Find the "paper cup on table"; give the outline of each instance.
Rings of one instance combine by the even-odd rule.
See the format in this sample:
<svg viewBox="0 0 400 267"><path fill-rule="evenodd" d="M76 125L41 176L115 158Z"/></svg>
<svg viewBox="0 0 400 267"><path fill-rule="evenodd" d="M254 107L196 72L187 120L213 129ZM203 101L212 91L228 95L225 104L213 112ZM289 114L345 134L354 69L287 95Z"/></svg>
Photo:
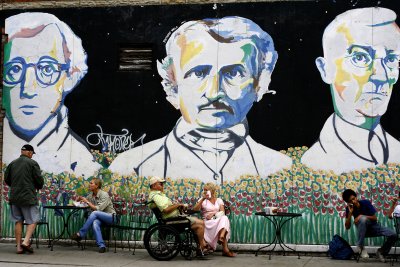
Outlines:
<svg viewBox="0 0 400 267"><path fill-rule="evenodd" d="M265 209L265 213L268 214L276 214L278 210L278 208L276 207L266 207Z"/></svg>

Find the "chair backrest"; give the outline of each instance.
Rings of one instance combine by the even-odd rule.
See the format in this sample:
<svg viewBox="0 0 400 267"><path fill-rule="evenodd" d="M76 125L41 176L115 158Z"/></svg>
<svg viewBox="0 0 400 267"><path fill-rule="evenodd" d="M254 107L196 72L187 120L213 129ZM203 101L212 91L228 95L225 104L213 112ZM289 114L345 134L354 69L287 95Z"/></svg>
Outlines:
<svg viewBox="0 0 400 267"><path fill-rule="evenodd" d="M400 236L400 217L396 216L393 217L394 222L395 230L398 236Z"/></svg>
<svg viewBox="0 0 400 267"><path fill-rule="evenodd" d="M156 205L154 204L155 205L151 206L151 209L156 218L159 223L163 223L164 221L162 217L162 213Z"/></svg>
<svg viewBox="0 0 400 267"><path fill-rule="evenodd" d="M129 213L129 222L131 226L138 227L142 227L146 225L149 226L152 218L153 216L151 211L147 205L147 203L132 203L131 206Z"/></svg>
<svg viewBox="0 0 400 267"><path fill-rule="evenodd" d="M121 216L124 212L124 206L125 208L125 212L126 210L126 205L125 201L113 201L113 205L114 209L118 215L119 213Z"/></svg>
<svg viewBox="0 0 400 267"><path fill-rule="evenodd" d="M42 207L44 206L40 205L39 206L39 212L40 218L38 223L48 223L47 220L47 210Z"/></svg>
<svg viewBox="0 0 400 267"><path fill-rule="evenodd" d="M120 222L121 218L124 214L127 214L126 209L126 202L122 200L114 200L112 201L114 209L116 212L114 219L114 223L118 224Z"/></svg>
<svg viewBox="0 0 400 267"><path fill-rule="evenodd" d="M225 215L229 217L229 216L231 213L231 203L228 201L223 199L224 205L224 209Z"/></svg>

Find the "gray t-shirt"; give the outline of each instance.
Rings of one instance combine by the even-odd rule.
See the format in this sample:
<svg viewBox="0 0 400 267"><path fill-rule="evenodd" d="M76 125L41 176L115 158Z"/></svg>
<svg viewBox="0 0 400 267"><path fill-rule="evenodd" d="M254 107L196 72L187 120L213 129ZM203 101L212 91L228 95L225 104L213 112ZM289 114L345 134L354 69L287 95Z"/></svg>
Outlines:
<svg viewBox="0 0 400 267"><path fill-rule="evenodd" d="M108 194L108 193L105 192L101 190L100 189L97 193L97 194L95 197L93 194L88 196L88 201L89 201L96 206L96 210L105 212L106 213L115 214L116 212L113 206L113 204Z"/></svg>

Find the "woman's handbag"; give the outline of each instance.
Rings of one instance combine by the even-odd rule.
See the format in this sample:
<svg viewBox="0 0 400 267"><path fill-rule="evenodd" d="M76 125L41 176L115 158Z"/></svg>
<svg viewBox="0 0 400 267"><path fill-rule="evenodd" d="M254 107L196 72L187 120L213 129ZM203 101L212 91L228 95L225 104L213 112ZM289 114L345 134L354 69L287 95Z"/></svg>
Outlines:
<svg viewBox="0 0 400 267"><path fill-rule="evenodd" d="M217 219L223 216L224 215L225 215L224 211L220 211L216 213L213 217L213 219Z"/></svg>

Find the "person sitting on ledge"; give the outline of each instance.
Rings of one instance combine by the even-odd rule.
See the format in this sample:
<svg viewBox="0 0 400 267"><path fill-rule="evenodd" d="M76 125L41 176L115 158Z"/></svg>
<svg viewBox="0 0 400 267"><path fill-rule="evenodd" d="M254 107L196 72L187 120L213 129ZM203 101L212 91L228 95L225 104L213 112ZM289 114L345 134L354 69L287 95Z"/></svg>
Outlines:
<svg viewBox="0 0 400 267"><path fill-rule="evenodd" d="M376 257L382 262L386 262L385 257L393 246L397 239L397 234L391 229L382 226L377 222L376 210L369 200L358 200L357 195L352 189L346 189L342 194L342 198L347 204L345 226L346 230L350 229L351 225L351 217L354 216L354 224L356 225L358 233L357 250L356 252L360 253L361 258L368 258L369 256L364 246L364 241L365 237L372 237L385 236L386 240L382 246L382 247L377 250Z"/></svg>
<svg viewBox="0 0 400 267"><path fill-rule="evenodd" d="M391 220L392 219L395 217L400 217L400 204L397 204L400 199L400 197L393 197L392 199L391 197L392 204L388 212L388 216Z"/></svg>

